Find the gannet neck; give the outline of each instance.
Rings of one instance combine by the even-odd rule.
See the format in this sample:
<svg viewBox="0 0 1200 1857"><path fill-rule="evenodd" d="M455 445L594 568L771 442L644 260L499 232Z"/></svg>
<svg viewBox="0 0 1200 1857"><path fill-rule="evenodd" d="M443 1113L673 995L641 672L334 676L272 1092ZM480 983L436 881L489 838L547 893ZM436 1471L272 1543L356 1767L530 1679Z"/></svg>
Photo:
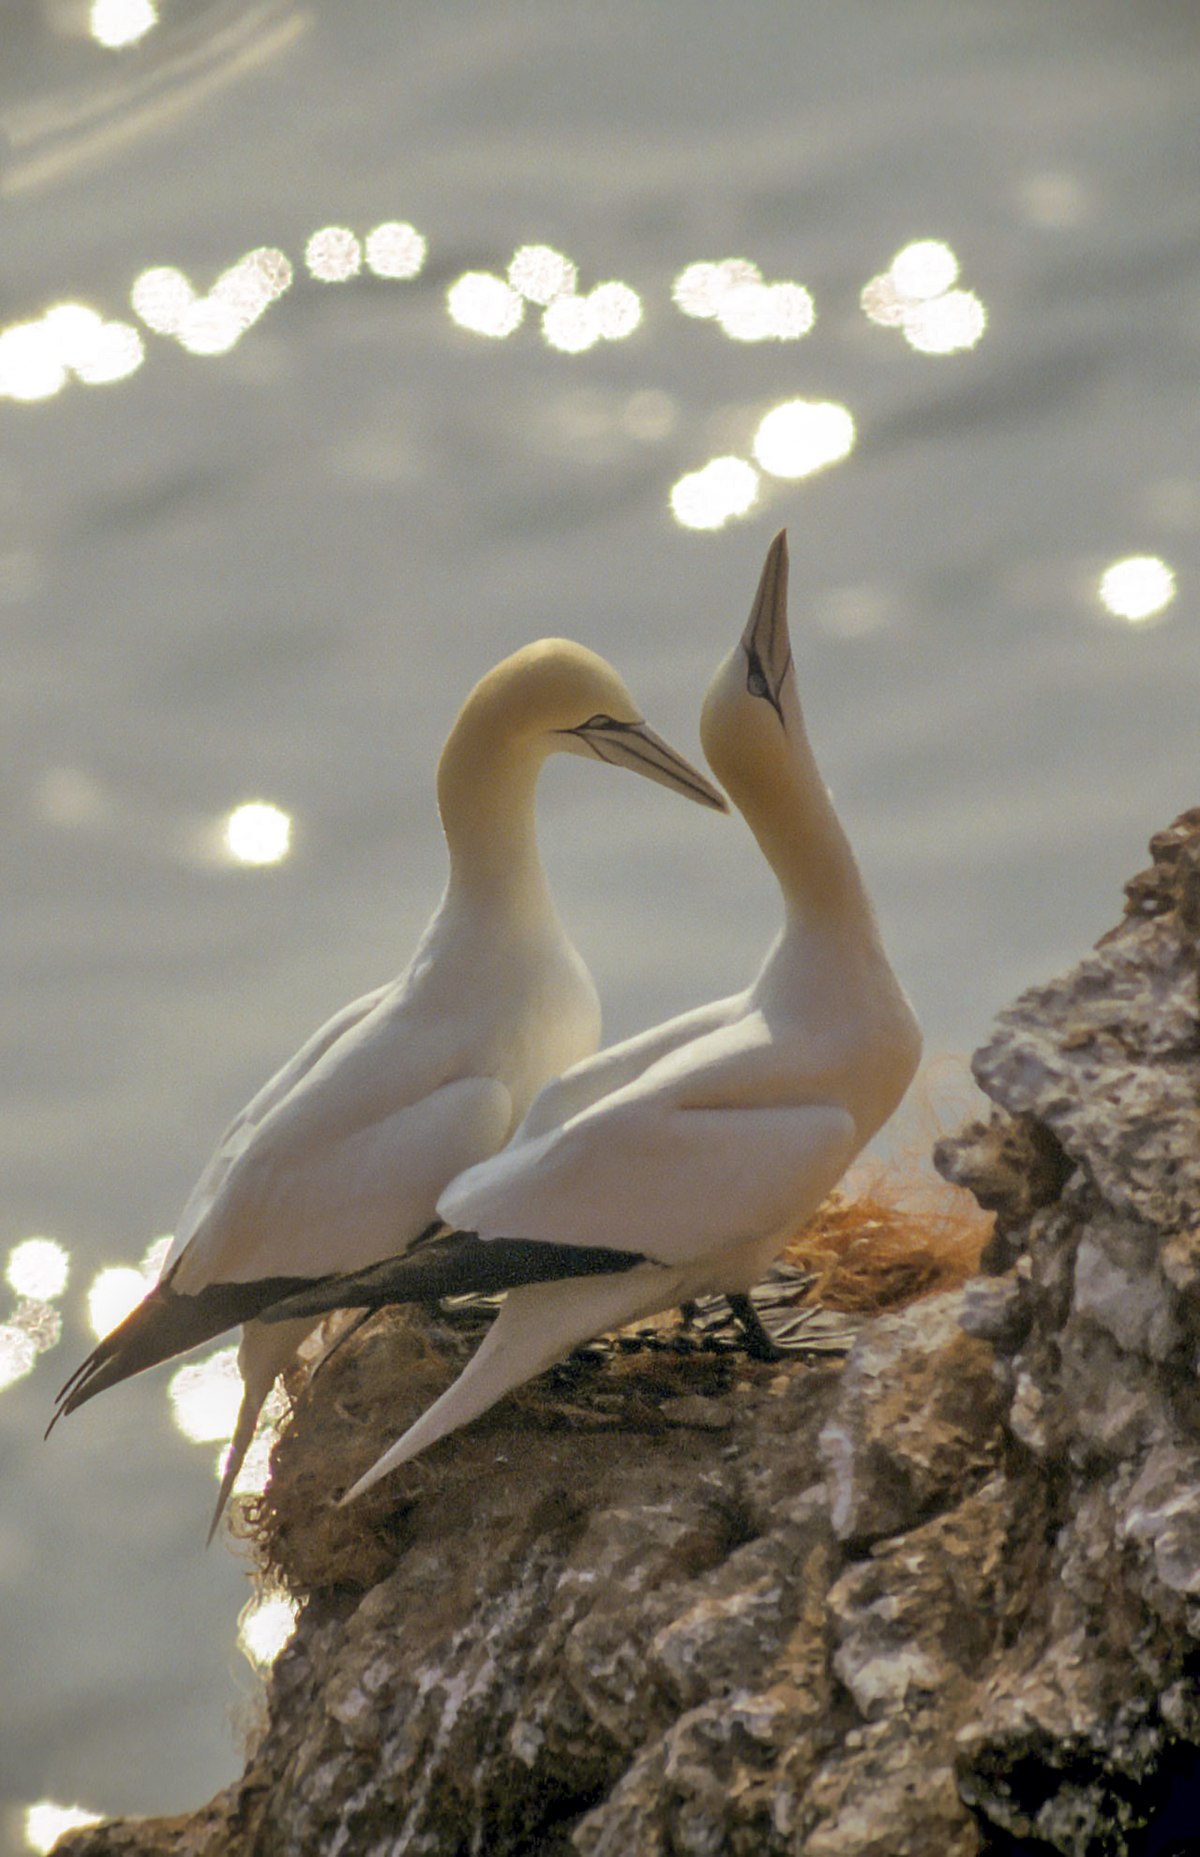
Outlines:
<svg viewBox="0 0 1200 1857"><path fill-rule="evenodd" d="M783 730L767 710L766 721L775 723L774 730L761 730L747 775L716 766L719 777L739 805L780 886L787 915L808 925L834 920L843 931L854 922L874 932L874 911L853 850L815 760L790 672L780 694Z"/></svg>
<svg viewBox="0 0 1200 1857"><path fill-rule="evenodd" d="M763 584L743 640L718 670L706 695L700 733L710 766L746 820L779 883L788 917L809 925L834 920L843 929L857 921L874 933L874 912L852 850L814 757L798 697L785 622L786 558L780 537L768 558ZM767 581L773 560L777 570L773 581ZM764 586L772 596L764 606Z"/></svg>
<svg viewBox="0 0 1200 1857"><path fill-rule="evenodd" d="M534 796L539 769L551 752L568 752L629 769L710 808L725 810L725 799L704 776L645 724L620 676L603 658L572 641L550 638L528 645L495 667L472 689L451 731L438 766L438 801L451 855L451 891L485 894L491 907L531 908L543 915L551 908L537 849L534 822Z"/></svg>
<svg viewBox="0 0 1200 1857"><path fill-rule="evenodd" d="M439 764L437 783L438 806L450 856L450 892L487 898L492 909L506 902L525 911L550 908L549 892L536 838L535 801L537 780L552 743L505 729L502 716L471 711L468 703L448 739Z"/></svg>

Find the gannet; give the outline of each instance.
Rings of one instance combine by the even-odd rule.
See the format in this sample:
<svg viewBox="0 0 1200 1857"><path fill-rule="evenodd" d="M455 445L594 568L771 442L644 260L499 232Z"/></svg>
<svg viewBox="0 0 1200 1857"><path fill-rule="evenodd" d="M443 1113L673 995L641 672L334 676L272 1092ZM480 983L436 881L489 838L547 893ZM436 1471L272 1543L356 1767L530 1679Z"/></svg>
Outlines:
<svg viewBox="0 0 1200 1857"><path fill-rule="evenodd" d="M785 924L748 989L677 1017L583 1061L540 1093L506 1148L466 1170L440 1193L437 1227L407 1256L284 1302L277 1313L372 1306L479 1288L512 1286L490 1331L460 1376L345 1495L346 1502L596 1334L705 1294L726 1293L748 1326L754 1326L747 1291L899 1103L917 1067L922 1042L916 1018L886 956L871 899L809 744L797 691L786 620L787 548L782 531L768 552L748 624L706 691L700 734L710 766L746 819L782 890Z"/></svg>
<svg viewBox="0 0 1200 1857"><path fill-rule="evenodd" d="M51 1423L114 1384L244 1322L239 1358L244 1394L213 1521L215 1530L270 1387L314 1325L307 1318L267 1329L254 1318L279 1297L336 1271L354 1270L394 1254L431 1223L439 1193L459 1172L502 1146L543 1084L598 1047L600 1005L591 978L555 912L537 847L533 799L540 768L551 752L569 751L634 771L717 810L728 810L718 789L645 724L625 684L605 659L570 641L549 638L520 649L489 672L468 695L439 758L436 793L451 866L444 896L403 975L343 1007L274 1075L229 1126L185 1206L158 1283L142 1303L97 1346L63 1388Z"/></svg>

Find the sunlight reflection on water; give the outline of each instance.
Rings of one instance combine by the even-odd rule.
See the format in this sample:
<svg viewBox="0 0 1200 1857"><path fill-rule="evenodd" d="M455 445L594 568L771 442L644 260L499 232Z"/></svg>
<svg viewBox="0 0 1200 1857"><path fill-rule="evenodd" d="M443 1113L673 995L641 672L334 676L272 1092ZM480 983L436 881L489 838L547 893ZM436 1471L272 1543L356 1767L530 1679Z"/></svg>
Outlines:
<svg viewBox="0 0 1200 1857"><path fill-rule="evenodd" d="M673 486L670 497L671 509L678 523L685 528L703 531L718 530L732 519L746 515L756 503L759 492L759 475L752 465L737 456L726 455L714 459L701 469L684 475Z"/></svg>
<svg viewBox="0 0 1200 1857"><path fill-rule="evenodd" d="M144 1254L139 1267L113 1266L102 1268L92 1279L86 1298L88 1325L97 1339L103 1338L135 1308L157 1281L171 1241L170 1234L155 1239Z"/></svg>
<svg viewBox="0 0 1200 1857"><path fill-rule="evenodd" d="M988 312L975 292L951 288L959 277L960 265L957 255L945 241L925 239L912 242L895 254L887 270L869 280L860 294L860 304L868 319L882 327L899 327L913 350L928 355L949 355L974 348L985 331Z"/></svg>
<svg viewBox="0 0 1200 1857"><path fill-rule="evenodd" d="M64 1292L69 1278L70 1258L66 1248L53 1239L37 1236L19 1242L11 1251L5 1273L8 1284L21 1297L42 1300L52 1300Z"/></svg>
<svg viewBox="0 0 1200 1857"><path fill-rule="evenodd" d="M782 479L798 479L812 474L848 456L855 443L855 422L848 408L837 403L797 399L781 403L766 414L758 426L753 443L754 456L765 471Z"/></svg>
<svg viewBox="0 0 1200 1857"><path fill-rule="evenodd" d="M51 1852L58 1841L68 1831L99 1823L102 1816L77 1806L62 1806L46 1798L30 1805L25 1812L24 1836L27 1849L43 1856Z"/></svg>
<svg viewBox="0 0 1200 1857"><path fill-rule="evenodd" d="M1098 590L1100 601L1109 614L1133 624L1144 624L1162 618L1176 595L1176 578L1174 572L1166 562L1156 556L1135 556L1122 559L1109 566L1101 577Z"/></svg>
<svg viewBox="0 0 1200 1857"><path fill-rule="evenodd" d="M516 331L524 317L525 301L503 278L487 272L468 272L459 277L448 289L446 299L448 312L452 321L465 330L495 339L504 339Z"/></svg>
<svg viewBox="0 0 1200 1857"><path fill-rule="evenodd" d="M542 245L524 245L516 251L508 267L507 280L510 287L528 301L543 308L560 296L574 294L577 283L577 267L568 257L550 247Z"/></svg>
<svg viewBox="0 0 1200 1857"><path fill-rule="evenodd" d="M253 1666L261 1672L269 1669L290 1640L294 1632L299 1610L298 1603L283 1592L268 1592L250 1601L241 1613L238 1632L238 1646Z"/></svg>
<svg viewBox="0 0 1200 1857"><path fill-rule="evenodd" d="M20 1242L11 1249L4 1277L18 1298L17 1306L0 1328L0 1389L14 1384L31 1371L39 1354L57 1346L62 1336L62 1316L52 1300L65 1293L70 1271L70 1255L59 1242L39 1235Z"/></svg>
<svg viewBox="0 0 1200 1857"><path fill-rule="evenodd" d="M367 266L377 276L383 279L403 281L416 277L423 267L427 252L427 241L415 227L406 222L389 221L377 225L367 236L364 249Z"/></svg>
<svg viewBox="0 0 1200 1857"><path fill-rule="evenodd" d="M223 828L223 841L229 858L238 864L260 866L276 864L287 856L291 847L292 821L288 813L272 803L260 801L241 803L226 816Z"/></svg>
<svg viewBox="0 0 1200 1857"><path fill-rule="evenodd" d="M312 276L324 282L341 282L356 276L362 268L363 255L360 242L351 229L340 226L328 226L313 233L307 241L305 249L305 262Z"/></svg>
<svg viewBox="0 0 1200 1857"><path fill-rule="evenodd" d="M748 343L772 340L795 341L807 334L813 327L817 310L810 292L801 284L791 281L766 282L757 264L741 257L714 261L700 261L688 265L674 279L672 298L681 313L694 319L715 321L732 340Z"/></svg>
<svg viewBox="0 0 1200 1857"><path fill-rule="evenodd" d="M139 42L158 22L158 11L152 0L92 0L89 17L89 30L92 38L105 49L119 49Z"/></svg>
<svg viewBox="0 0 1200 1857"><path fill-rule="evenodd" d="M32 1337L22 1328L10 1323L0 1325L0 1390L13 1384L30 1372L37 1358L38 1349Z"/></svg>
<svg viewBox="0 0 1200 1857"><path fill-rule="evenodd" d="M233 1435L243 1387L237 1364L237 1346L227 1346L202 1359L177 1369L170 1379L168 1393L174 1425L185 1437L196 1443L228 1441Z"/></svg>

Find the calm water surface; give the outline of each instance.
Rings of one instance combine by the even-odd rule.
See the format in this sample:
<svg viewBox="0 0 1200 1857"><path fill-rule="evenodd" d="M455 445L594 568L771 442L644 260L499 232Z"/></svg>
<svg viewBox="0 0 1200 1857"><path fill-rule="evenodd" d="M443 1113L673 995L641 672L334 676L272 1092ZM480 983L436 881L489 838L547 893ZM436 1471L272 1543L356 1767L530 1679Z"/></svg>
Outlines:
<svg viewBox="0 0 1200 1857"><path fill-rule="evenodd" d="M315 4L22 5L6 10L0 92L4 145L0 398L0 754L5 912L0 920L0 1267L35 1234L69 1253L70 1281L29 1294L30 1252L1 1290L0 1849L26 1850L25 1806L43 1798L105 1812L183 1810L238 1770L235 1718L258 1684L235 1639L246 1573L225 1548L202 1552L216 1446L180 1436L160 1369L40 1440L54 1390L88 1345L87 1296L99 1271L136 1262L170 1225L219 1131L252 1090L336 1005L398 969L438 896L444 861L430 794L433 759L465 689L500 655L547 631L578 635L616 660L654 724L691 752L704 682L742 624L769 535L790 526L797 667L814 739L934 1050L968 1050L1013 991L1062 965L1108 925L1149 833L1195 800L1200 557L1200 71L1194 6L922 0L577 6L470 0L434 8ZM774 890L747 832L620 775L557 761L542 781L543 841L559 902L599 982L613 1036L742 983L774 930ZM268 801L292 823L287 856L239 863L222 836L233 808ZM530 243L572 260L576 300L553 302L554 264L507 270ZM734 257L758 270L689 272Z"/></svg>

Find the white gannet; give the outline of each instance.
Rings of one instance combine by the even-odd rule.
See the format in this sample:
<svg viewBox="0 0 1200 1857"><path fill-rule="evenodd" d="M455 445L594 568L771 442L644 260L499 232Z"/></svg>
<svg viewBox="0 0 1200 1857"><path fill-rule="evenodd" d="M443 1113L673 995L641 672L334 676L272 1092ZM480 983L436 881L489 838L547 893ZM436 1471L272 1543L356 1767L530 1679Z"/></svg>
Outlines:
<svg viewBox="0 0 1200 1857"><path fill-rule="evenodd" d="M572 642L550 638L527 646L492 669L469 694L447 739L437 771L437 799L451 864L446 892L403 975L344 1007L267 1083L230 1125L188 1200L156 1286L130 1315L102 1340L63 1388L52 1423L108 1387L237 1325L246 1324L239 1354L244 1394L213 1521L214 1530L274 1380L314 1325L310 1318L267 1328L254 1319L266 1305L334 1271L353 1270L393 1255L431 1223L440 1191L463 1169L500 1149L544 1083L597 1048L600 1006L590 975L557 918L535 835L535 788L542 763L555 751L574 752L638 772L717 810L726 801L707 779L645 725L622 679L602 657Z"/></svg>
<svg viewBox="0 0 1200 1857"><path fill-rule="evenodd" d="M700 734L709 763L750 826L782 889L786 921L760 972L745 991L682 1015L598 1054L542 1090L507 1148L464 1172L440 1194L437 1227L410 1256L300 1295L296 1308L367 1307L471 1289L511 1286L493 1326L460 1376L346 1494L346 1502L596 1334L702 1295L723 1292L761 1345L747 1291L899 1103L917 1067L921 1042L917 1021L884 951L870 897L809 745L797 693L786 620L787 550L783 532L770 547L747 627L706 692Z"/></svg>

